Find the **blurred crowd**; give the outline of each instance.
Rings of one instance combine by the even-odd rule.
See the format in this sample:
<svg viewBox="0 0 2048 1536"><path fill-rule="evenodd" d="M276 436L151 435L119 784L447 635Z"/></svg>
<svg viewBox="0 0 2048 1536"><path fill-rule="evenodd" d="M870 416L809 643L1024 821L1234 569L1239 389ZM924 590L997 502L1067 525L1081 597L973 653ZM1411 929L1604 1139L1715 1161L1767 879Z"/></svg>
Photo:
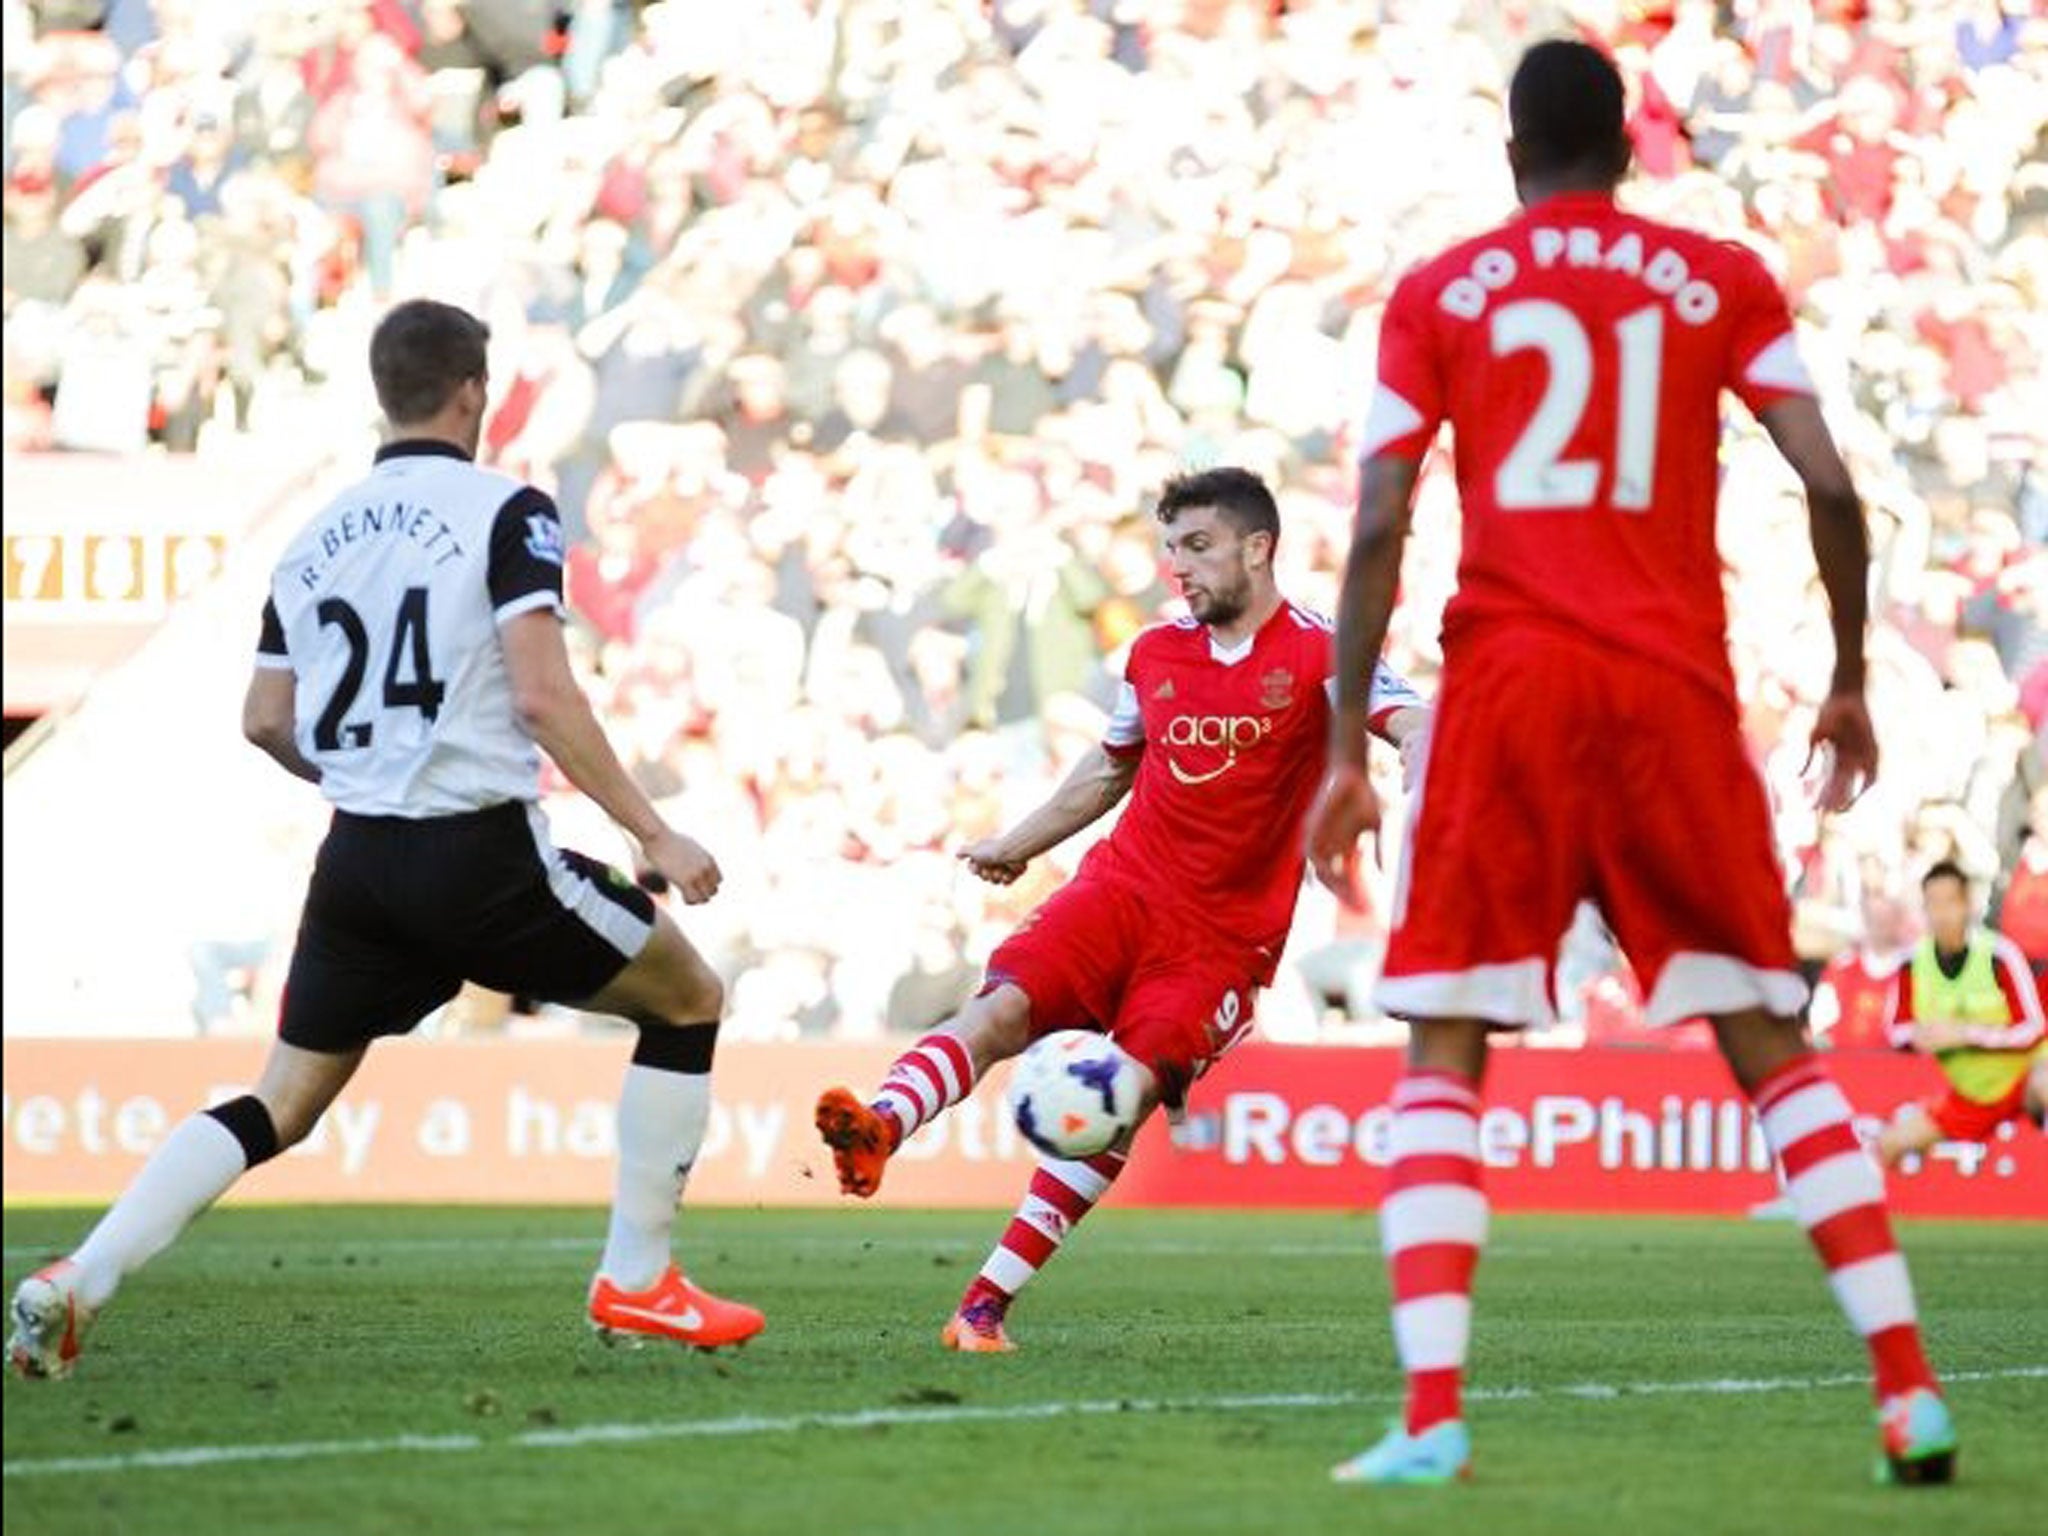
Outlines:
<svg viewBox="0 0 2048 1536"><path fill-rule="evenodd" d="M930 1024L966 995L993 940L1076 862L1071 847L1004 892L968 880L950 850L1032 806L1099 731L1130 636L1171 608L1146 499L1177 468L1243 462L1281 488L1284 589L1326 608L1349 527L1354 439L1385 297L1405 265L1508 211L1503 85L1522 46L1564 32L1610 45L1631 81L1635 208L1749 241L1784 279L1800 313L1804 351L1869 502L1877 551L1871 681L1886 769L1857 810L1819 827L1801 775L1831 652L1796 489L1751 423L1730 422L1723 534L1739 677L1757 760L1773 792L1804 957L1816 972L1939 857L1956 856L1995 894L2048 840L2025 835L2048 709L2048 22L2039 3L1272 0L572 0L5 1L5 438L8 449L194 450L264 425L272 401L317 390L343 419L370 420L362 342L387 301L422 293L470 306L494 327L486 458L553 491L574 536L568 574L580 661L637 774L722 860L728 887L690 926L731 979L737 1034L854 1036ZM1306 897L1292 964L1261 1007L1278 1038L1346 1032L1377 956L1377 926ZM1389 658L1428 688L1459 538L1450 476L1426 476ZM1589 919L1568 943L1563 1034L1628 1035L1632 998L1605 934ZM561 839L617 854L566 796Z"/></svg>

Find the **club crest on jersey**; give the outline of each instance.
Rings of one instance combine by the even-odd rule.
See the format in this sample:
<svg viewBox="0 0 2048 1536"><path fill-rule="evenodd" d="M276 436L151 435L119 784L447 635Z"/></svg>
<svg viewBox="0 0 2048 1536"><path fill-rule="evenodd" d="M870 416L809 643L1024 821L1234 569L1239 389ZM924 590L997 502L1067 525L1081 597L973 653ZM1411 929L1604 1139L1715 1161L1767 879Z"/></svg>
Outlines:
<svg viewBox="0 0 2048 1536"><path fill-rule="evenodd" d="M1270 710L1279 710L1288 707L1293 700L1294 675L1286 669L1281 668L1265 673L1261 679L1261 707Z"/></svg>
<svg viewBox="0 0 2048 1536"><path fill-rule="evenodd" d="M541 514L531 514L526 518L527 532L525 548L535 558L558 566L564 564L564 544L561 526L557 519Z"/></svg>

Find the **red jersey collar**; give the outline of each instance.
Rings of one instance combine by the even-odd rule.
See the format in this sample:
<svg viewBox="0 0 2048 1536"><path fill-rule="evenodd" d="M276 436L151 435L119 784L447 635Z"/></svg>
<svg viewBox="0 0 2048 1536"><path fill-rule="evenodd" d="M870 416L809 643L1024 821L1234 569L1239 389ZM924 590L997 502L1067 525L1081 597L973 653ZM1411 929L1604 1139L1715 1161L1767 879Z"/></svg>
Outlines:
<svg viewBox="0 0 2048 1536"><path fill-rule="evenodd" d="M1565 211L1581 209L1590 210L1614 211L1616 207L1615 193L1586 190L1576 190L1556 193L1546 196L1537 203L1522 209L1522 218L1532 218L1554 210Z"/></svg>

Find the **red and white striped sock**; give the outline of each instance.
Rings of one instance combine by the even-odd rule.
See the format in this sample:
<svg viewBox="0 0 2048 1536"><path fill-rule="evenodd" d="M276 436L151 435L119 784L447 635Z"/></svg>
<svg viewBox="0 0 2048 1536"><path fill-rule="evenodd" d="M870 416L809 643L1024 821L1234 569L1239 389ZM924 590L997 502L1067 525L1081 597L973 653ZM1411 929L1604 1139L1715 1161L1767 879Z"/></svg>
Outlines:
<svg viewBox="0 0 2048 1536"><path fill-rule="evenodd" d="M1409 1070L1394 1090L1388 1188L1380 1209L1382 1247L1390 1269L1393 1329L1397 1352L1408 1379L1406 1430L1414 1435L1461 1416L1460 1391L1469 1341L1473 1276L1487 1229L1487 1204L1480 1186L1479 1121L1481 1103L1476 1083L1453 1072Z"/></svg>
<svg viewBox="0 0 2048 1536"><path fill-rule="evenodd" d="M1870 1348L1879 1400L1919 1387L1939 1390L1923 1352L1909 1272L1890 1230L1881 1171L1854 1132L1849 1104L1818 1059L1808 1054L1784 1065L1755 1087L1753 1098L1767 1142L1780 1161L1787 1197L1827 1268L1830 1284L1849 1321Z"/></svg>
<svg viewBox="0 0 2048 1536"><path fill-rule="evenodd" d="M965 1045L950 1033L935 1032L925 1035L895 1060L871 1104L874 1109L895 1121L900 1130L898 1145L942 1112L970 1094L976 1080L972 1059Z"/></svg>
<svg viewBox="0 0 2048 1536"><path fill-rule="evenodd" d="M1006 1306L1058 1250L1066 1238L1108 1190L1125 1165L1126 1153L1110 1151L1082 1160L1042 1159L1023 1201L963 1298L962 1309L978 1301L992 1300Z"/></svg>

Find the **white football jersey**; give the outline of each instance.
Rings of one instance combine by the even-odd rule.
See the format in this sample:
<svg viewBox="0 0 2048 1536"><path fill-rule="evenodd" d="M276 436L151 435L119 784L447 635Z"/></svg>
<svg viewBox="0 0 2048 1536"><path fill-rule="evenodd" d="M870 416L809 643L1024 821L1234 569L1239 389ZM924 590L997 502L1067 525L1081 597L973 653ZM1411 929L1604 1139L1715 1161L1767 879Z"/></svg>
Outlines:
<svg viewBox="0 0 2048 1536"><path fill-rule="evenodd" d="M540 754L516 716L497 625L534 608L562 612L563 540L558 512L547 495L507 475L477 466L451 444L417 439L385 445L370 475L340 493L298 533L274 572L258 647L257 665L290 669L295 678L297 745L322 772L321 790L337 807L358 814L419 818L454 814L538 797Z"/></svg>

